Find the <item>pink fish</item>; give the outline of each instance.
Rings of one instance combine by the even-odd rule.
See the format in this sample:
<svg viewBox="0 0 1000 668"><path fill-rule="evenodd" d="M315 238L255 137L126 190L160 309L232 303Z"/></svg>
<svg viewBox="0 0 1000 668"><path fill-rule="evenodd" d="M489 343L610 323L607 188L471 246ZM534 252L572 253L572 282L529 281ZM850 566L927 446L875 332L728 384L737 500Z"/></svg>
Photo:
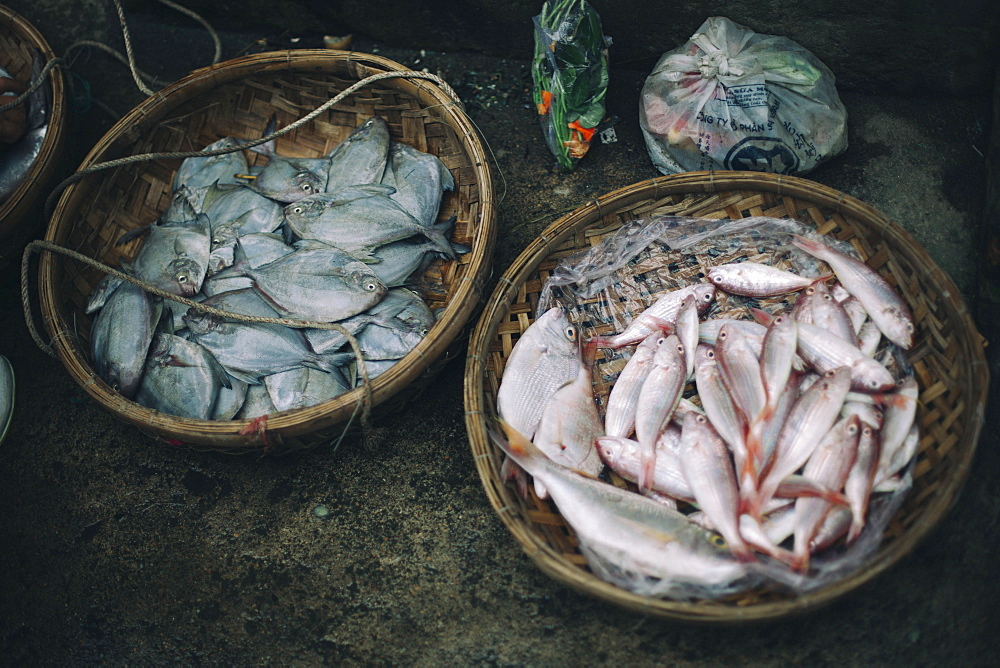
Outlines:
<svg viewBox="0 0 1000 668"><path fill-rule="evenodd" d="M650 488L655 468L656 454L655 443L664 426L669 422L678 402L686 380L684 348L676 335L671 335L659 342L653 361L653 366L640 390L636 408L635 436L643 451L643 464L637 479L638 488L643 492Z"/></svg>
<svg viewBox="0 0 1000 668"><path fill-rule="evenodd" d="M792 234L792 243L797 247L830 265L842 285L861 302L871 319L875 322L886 337L904 349L912 348L915 329L913 317L908 305L884 278L876 271L863 262L838 251L822 243Z"/></svg>
<svg viewBox="0 0 1000 668"><path fill-rule="evenodd" d="M767 297L780 295L803 289L823 278L806 278L785 270L765 264L747 261L710 267L707 278L719 289L731 294L753 297Z"/></svg>
<svg viewBox="0 0 1000 668"><path fill-rule="evenodd" d="M591 337L590 343L600 348L617 348L641 341L652 332L659 331L669 334L674 332L674 323L684 298L690 294L695 295L699 313L703 313L714 302L715 288L710 285L700 284L685 287L670 291L661 296L651 305L634 318L624 331L616 335Z"/></svg>

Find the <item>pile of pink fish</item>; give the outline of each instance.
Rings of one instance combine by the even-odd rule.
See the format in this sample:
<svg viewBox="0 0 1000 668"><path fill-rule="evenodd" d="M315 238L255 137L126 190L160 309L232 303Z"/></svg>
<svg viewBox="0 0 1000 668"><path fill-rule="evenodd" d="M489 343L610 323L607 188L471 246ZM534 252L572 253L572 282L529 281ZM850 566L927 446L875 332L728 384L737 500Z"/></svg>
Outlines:
<svg viewBox="0 0 1000 668"><path fill-rule="evenodd" d="M580 539L581 549L596 572L628 573L633 578L720 588L745 580L760 560L796 573L809 573L811 556L834 545L851 545L862 533L872 496L899 489L917 448L916 410L918 390L915 378L888 359L893 353L913 347L914 321L907 304L876 271L817 238L793 235L791 244L829 266L830 273L812 277L749 261L712 267L705 282L665 292L618 334L584 339L559 306L544 312L523 334L509 355L496 401L505 435L494 439L508 455L503 472L511 478L529 473L539 497L549 496ZM754 319L706 318L718 291L757 298L797 293L792 308L775 314L752 308ZM630 349L632 353L607 396L602 418L594 397L591 365L598 349ZM599 480L606 468L636 485L627 489Z"/></svg>

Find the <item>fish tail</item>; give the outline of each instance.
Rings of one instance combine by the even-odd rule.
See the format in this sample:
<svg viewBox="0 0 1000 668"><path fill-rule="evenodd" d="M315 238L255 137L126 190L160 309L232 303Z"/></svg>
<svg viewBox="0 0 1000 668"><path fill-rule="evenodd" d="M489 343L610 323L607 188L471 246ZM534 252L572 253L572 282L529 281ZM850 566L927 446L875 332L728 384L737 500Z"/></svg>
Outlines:
<svg viewBox="0 0 1000 668"><path fill-rule="evenodd" d="M598 348L617 348L622 346L616 342L614 336L609 336L597 335L589 338L585 344L585 348L592 348L596 350Z"/></svg>
<svg viewBox="0 0 1000 668"><path fill-rule="evenodd" d="M452 225L446 220L428 227L421 226L420 232L426 236L447 258L454 259L457 257L455 248L448 237L450 233Z"/></svg>
<svg viewBox="0 0 1000 668"><path fill-rule="evenodd" d="M792 569L799 572L803 572L807 571L809 567L810 555L807 548L806 550L794 552L788 564Z"/></svg>
<svg viewBox="0 0 1000 668"><path fill-rule="evenodd" d="M852 509L853 514L846 541L848 545L852 544L856 541L864 527L865 523L864 513L856 512Z"/></svg>
<svg viewBox="0 0 1000 668"><path fill-rule="evenodd" d="M728 544L730 552L742 563L757 561L757 558L747 543L741 539L737 543L729 542Z"/></svg>
<svg viewBox="0 0 1000 668"><path fill-rule="evenodd" d="M818 254L822 254L824 250L824 246L818 242L796 234L791 234L791 243L798 248L812 255L819 257Z"/></svg>
<svg viewBox="0 0 1000 668"><path fill-rule="evenodd" d="M637 483L640 493L644 493L650 490L654 481L656 460L656 451L654 446L646 449L641 461L637 477Z"/></svg>

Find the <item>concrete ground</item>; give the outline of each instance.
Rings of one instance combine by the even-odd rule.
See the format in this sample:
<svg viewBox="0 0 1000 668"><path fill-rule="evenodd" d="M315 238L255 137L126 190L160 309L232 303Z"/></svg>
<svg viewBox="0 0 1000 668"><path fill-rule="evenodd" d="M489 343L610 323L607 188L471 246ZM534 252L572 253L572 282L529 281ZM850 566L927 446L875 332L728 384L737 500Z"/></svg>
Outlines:
<svg viewBox="0 0 1000 668"><path fill-rule="evenodd" d="M951 514L906 559L859 590L808 616L747 628L699 627L644 617L576 593L538 571L503 526L484 495L466 439L462 400L464 358L452 360L420 402L379 421L369 439L285 457L235 457L166 446L119 422L76 386L60 363L41 352L28 336L21 312L17 266L3 267L0 350L15 366L18 405L0 455L0 654L9 665L182 664L528 664L985 665L995 662L995 632L1000 626L995 554L999 536L1000 410L991 410L964 490ZM992 309L978 310L983 206L992 104L990 95L972 98L898 97L842 92L849 114L849 150L809 177L867 202L908 229L958 285L988 341L1000 335ZM657 175L643 146L635 110L645 71L615 69L608 98L618 142L596 146L573 174L555 173L531 106L528 62L458 53L422 53L359 40L354 47L441 74L461 95L492 152L500 202L494 280L534 237L561 214L607 191ZM114 119L141 99L120 64L93 50L75 59L73 75L90 87L89 110L81 99L69 164L76 164ZM208 62L212 45L200 31L146 21L133 19L140 67L171 81ZM256 35L225 34L224 59L255 43Z"/></svg>

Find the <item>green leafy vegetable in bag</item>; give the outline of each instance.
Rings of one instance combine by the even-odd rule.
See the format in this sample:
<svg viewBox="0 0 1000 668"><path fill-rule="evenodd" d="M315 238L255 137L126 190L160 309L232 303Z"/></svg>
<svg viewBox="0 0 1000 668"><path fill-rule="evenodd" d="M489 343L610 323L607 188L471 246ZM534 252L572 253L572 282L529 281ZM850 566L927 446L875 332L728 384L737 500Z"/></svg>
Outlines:
<svg viewBox="0 0 1000 668"><path fill-rule="evenodd" d="M612 41L603 35L600 19L596 11L585 0L553 0L543 4L541 13L533 18L535 29L535 49L532 69L535 102L547 143L562 169L570 171L588 151L593 133L605 114L604 100L608 83L608 48Z"/></svg>

